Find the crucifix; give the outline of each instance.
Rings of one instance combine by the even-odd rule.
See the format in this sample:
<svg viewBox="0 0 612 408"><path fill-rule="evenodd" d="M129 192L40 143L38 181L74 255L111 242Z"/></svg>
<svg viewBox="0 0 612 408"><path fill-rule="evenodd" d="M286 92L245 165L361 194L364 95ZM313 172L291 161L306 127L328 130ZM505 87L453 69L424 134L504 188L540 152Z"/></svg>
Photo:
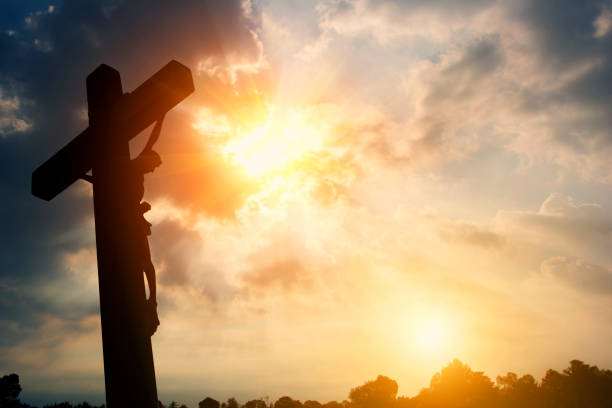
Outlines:
<svg viewBox="0 0 612 408"><path fill-rule="evenodd" d="M190 69L173 60L132 92L123 94L119 71L102 64L86 78L89 126L32 173L32 193L37 197L49 201L78 179L84 179L93 183L93 193L105 381L107 408L131 407L157 408L158 404L153 357L150 337L156 326L151 320L151 304L147 301L143 272L144 256L150 257L143 224L147 203L142 203L142 174L162 163L151 148L157 138L163 115L195 90ZM157 122L145 151L148 156L130 159L129 141L154 122ZM154 301L154 285L147 274L149 290ZM143 238L146 245L146 256L143 252Z"/></svg>

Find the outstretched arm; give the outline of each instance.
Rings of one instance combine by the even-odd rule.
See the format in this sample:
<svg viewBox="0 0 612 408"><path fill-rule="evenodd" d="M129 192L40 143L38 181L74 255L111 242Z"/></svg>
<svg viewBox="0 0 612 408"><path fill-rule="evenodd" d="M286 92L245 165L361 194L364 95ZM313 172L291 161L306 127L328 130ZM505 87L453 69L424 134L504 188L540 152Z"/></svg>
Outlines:
<svg viewBox="0 0 612 408"><path fill-rule="evenodd" d="M146 145L142 151L141 154L152 150L153 145L156 143L159 137L164 118L165 118L165 112L156 122L156 123L150 135Z"/></svg>
<svg viewBox="0 0 612 408"><path fill-rule="evenodd" d="M137 157L131 160L134 169L139 173L143 174L152 172L162 163L159 154L152 149L153 145L155 144L159 137L163 120L165 115L164 113L157 121L150 135L146 145Z"/></svg>
<svg viewBox="0 0 612 408"><path fill-rule="evenodd" d="M156 272L153 264L151 260L150 250L148 240L145 235L143 238L143 268L147 281L149 289L149 301L156 305L157 305L156 298Z"/></svg>

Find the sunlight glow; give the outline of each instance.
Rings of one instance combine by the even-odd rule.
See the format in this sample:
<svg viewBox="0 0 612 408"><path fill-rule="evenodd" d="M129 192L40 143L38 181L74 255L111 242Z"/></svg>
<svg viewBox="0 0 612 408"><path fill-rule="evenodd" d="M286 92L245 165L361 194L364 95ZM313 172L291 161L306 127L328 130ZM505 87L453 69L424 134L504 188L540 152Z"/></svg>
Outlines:
<svg viewBox="0 0 612 408"><path fill-rule="evenodd" d="M420 329L419 340L421 347L428 349L435 350L440 348L445 345L446 338L447 334L445 328L441 326L438 322L428 322Z"/></svg>
<svg viewBox="0 0 612 408"><path fill-rule="evenodd" d="M242 165L251 176L259 178L274 175L285 174L290 169L290 164L304 157L310 152L321 148L321 135L315 128L307 113L299 110L293 110L286 112L279 112L272 107L267 122L263 125L243 134L240 130L237 137L229 141L223 151L231 160Z"/></svg>
<svg viewBox="0 0 612 408"><path fill-rule="evenodd" d="M323 104L289 107L277 106L265 100L256 110L234 111L230 110L225 114L217 114L206 107L199 110L192 126L206 151L210 152L232 168L240 168L247 177L241 180L257 186L256 192L251 194L250 202L260 209L273 203L278 208L279 203L286 203L310 205L314 202L328 204L342 197L342 186L348 185L355 176L355 169L350 161L344 158L345 149L335 146L337 124L329 119L339 117L336 107Z"/></svg>
<svg viewBox="0 0 612 408"><path fill-rule="evenodd" d="M429 354L433 353L438 354L444 354L453 348L453 325L446 316L437 313L435 314L421 316L417 320L413 321L411 331L411 338L413 346L418 350Z"/></svg>

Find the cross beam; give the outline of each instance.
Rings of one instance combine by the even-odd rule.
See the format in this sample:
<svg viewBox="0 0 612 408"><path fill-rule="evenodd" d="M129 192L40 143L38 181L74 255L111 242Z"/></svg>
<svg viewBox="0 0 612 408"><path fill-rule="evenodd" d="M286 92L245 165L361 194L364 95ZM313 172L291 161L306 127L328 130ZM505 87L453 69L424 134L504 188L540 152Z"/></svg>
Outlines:
<svg viewBox="0 0 612 408"><path fill-rule="evenodd" d="M92 169L94 209L106 395L107 408L157 408L157 394L151 340L147 331L147 304L143 274L143 252L140 245L146 237L138 223L138 188L130 161L129 141L195 90L190 70L176 61L172 61L164 67L130 94L123 94L119 72L106 65L101 65L87 77L89 127L32 173L32 193L43 200L50 200Z"/></svg>
<svg viewBox="0 0 612 408"><path fill-rule="evenodd" d="M191 72L187 67L173 60L165 66L131 93L123 94L110 108L109 117L113 122L111 127L120 128L123 140L128 141L149 126L163 114L171 109L194 91L194 87ZM49 201L89 171L92 167L95 143L92 139L95 133L91 125L34 171L32 177L32 193L37 197ZM102 64L94 73L103 70L114 69ZM90 105L89 109L90 115L92 110Z"/></svg>

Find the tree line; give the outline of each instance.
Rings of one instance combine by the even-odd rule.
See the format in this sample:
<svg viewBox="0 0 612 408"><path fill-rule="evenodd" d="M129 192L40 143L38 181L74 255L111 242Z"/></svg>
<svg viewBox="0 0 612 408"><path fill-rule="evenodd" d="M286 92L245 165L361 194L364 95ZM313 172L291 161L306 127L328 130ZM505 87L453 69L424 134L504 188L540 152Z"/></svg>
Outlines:
<svg viewBox="0 0 612 408"><path fill-rule="evenodd" d="M482 372L473 370L467 365L456 359L432 377L429 385L413 397L398 396L398 385L396 381L381 375L373 380L351 389L346 400L323 403L314 400L298 401L286 395L271 403L267 398L251 400L242 404L233 397L222 403L210 397L201 400L196 408L608 408L612 407L612 371L589 365L577 360L571 361L569 367L560 372L550 369L539 382L529 374L521 376L511 372L492 380ZM17 374L10 374L0 378L0 408L37 408L20 402L19 395L22 389ZM104 406L94 406L85 402L75 405L65 402L51 405L46 405L42 408L104 408ZM190 408L173 400L168 406L159 403L159 408Z"/></svg>

